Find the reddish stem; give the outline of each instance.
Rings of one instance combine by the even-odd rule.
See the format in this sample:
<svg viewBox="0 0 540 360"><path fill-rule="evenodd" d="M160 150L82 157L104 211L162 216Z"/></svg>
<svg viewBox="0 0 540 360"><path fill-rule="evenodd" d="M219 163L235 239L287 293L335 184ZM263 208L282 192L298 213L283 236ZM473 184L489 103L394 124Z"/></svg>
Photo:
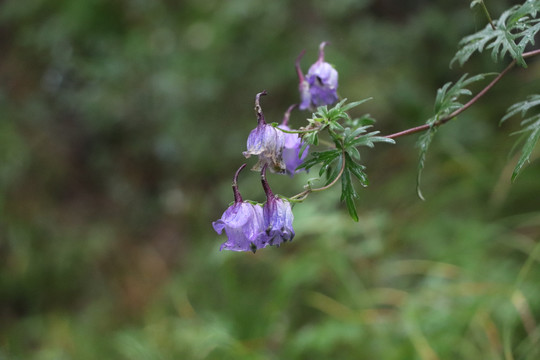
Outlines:
<svg viewBox="0 0 540 360"><path fill-rule="evenodd" d="M322 42L319 47L319 51L318 62L323 62L324 60L324 55L325 57L324 51L324 47L327 45L329 45L329 42L325 42L327 41L323 42Z"/></svg>
<svg viewBox="0 0 540 360"><path fill-rule="evenodd" d="M290 116L291 111L298 105L296 104L294 104L290 106L289 107L285 113L283 118L282 123L281 125L288 126L288 124Z"/></svg>
<svg viewBox="0 0 540 360"><path fill-rule="evenodd" d="M240 203L243 201L243 200L240 193L238 189L238 183L237 185L239 174L247 165L248 164L243 164L237 171L234 176L233 181L232 187L235 200L235 204Z"/></svg>
<svg viewBox="0 0 540 360"><path fill-rule="evenodd" d="M264 116L262 109L260 105L260 96L268 95L267 94L266 89L256 95L255 104L255 110L257 114L258 123L259 125L264 124L266 124Z"/></svg>
<svg viewBox="0 0 540 360"><path fill-rule="evenodd" d="M445 117L437 121L432 124L426 124L415 127L392 134L384 136L391 139L395 138L428 130L428 129L442 125L454 118L466 110L482 97L486 93L505 75L516 65L516 60L513 60L506 68L483 89L462 107ZM523 54L522 57L525 58L531 57L540 54L540 49L532 51Z"/></svg>
<svg viewBox="0 0 540 360"><path fill-rule="evenodd" d="M261 180L264 191L267 197L267 199L271 199L275 196L270 188L266 178L266 169L268 165L269 164L266 164L262 167L261 172Z"/></svg>
<svg viewBox="0 0 540 360"><path fill-rule="evenodd" d="M298 56L295 62L295 67L299 80L299 84L302 84L304 81L304 76L301 69L300 64L300 62L302 58L305 53L305 50L302 50Z"/></svg>

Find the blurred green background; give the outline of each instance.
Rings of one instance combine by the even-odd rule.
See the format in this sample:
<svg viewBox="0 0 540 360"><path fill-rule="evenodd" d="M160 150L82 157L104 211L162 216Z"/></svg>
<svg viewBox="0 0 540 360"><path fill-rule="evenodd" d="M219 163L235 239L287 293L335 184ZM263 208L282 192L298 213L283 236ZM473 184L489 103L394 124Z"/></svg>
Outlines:
<svg viewBox="0 0 540 360"><path fill-rule="evenodd" d="M340 71L340 95L351 100L375 97L352 114L369 113L377 119L376 129L387 135L422 123L431 116L436 89L468 73L499 71L506 65L493 63L487 54L476 56L463 68L448 68L461 37L484 27L486 18L466 1L444 0L224 1L212 0L4 0L0 6L0 359L536 359L540 358L540 267L539 150L515 184L509 182L517 155L510 155L515 138L507 136L519 128L519 118L497 126L507 107L539 91L540 63L531 58L528 69L515 69L471 109L439 130L428 156L424 178L425 203L416 197L416 135L362 153L372 185L360 190L359 223L351 221L339 200L339 188L315 194L294 208L296 237L293 243L252 253L218 252L223 238L210 227L233 199L230 184L235 171L245 160L242 156L248 132L257 125L252 106L256 92L269 91L262 103L268 121L280 121L285 108L298 101L294 59L305 48L304 71L315 61L319 42L330 41L325 57ZM300 191L311 173L291 178L271 174L269 179L274 191L290 196ZM240 177L240 190L246 199L263 200L258 175L247 171ZM495 18L514 1L491 0L486 2ZM294 111L291 126L302 126L308 114Z"/></svg>

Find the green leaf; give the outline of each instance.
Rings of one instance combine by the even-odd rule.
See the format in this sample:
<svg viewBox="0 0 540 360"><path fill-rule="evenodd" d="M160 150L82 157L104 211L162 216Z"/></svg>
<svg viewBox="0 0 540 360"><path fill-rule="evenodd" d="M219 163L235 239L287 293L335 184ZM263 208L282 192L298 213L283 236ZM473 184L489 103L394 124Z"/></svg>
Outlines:
<svg viewBox="0 0 540 360"><path fill-rule="evenodd" d="M318 164L328 165L338 157L341 153L341 151L336 149L331 149L333 150L329 150L321 152L315 152L311 153L311 158L303 162L298 168L299 169L303 168L307 170L314 166Z"/></svg>
<svg viewBox="0 0 540 360"><path fill-rule="evenodd" d="M485 74L479 74L472 77L468 78L468 74L464 74L454 85L450 81L444 85L437 92L434 108L435 115L425 122L430 125L429 130L420 136L416 145L420 149L418 170L417 171L417 193L420 199L424 200L420 187L422 173L425 166L426 155L437 129L436 124L439 120L446 118L463 106L459 101L459 98L464 95L471 96L472 92L464 87L476 82L485 79L486 76L494 74L487 73Z"/></svg>
<svg viewBox="0 0 540 360"><path fill-rule="evenodd" d="M348 147L347 150L346 150L350 157L358 161L361 159L360 154L360 153L356 147Z"/></svg>
<svg viewBox="0 0 540 360"><path fill-rule="evenodd" d="M459 49L451 61L450 66L455 62L459 62L461 66L468 61L472 54L476 52L482 53L486 49L491 49L491 55L494 61L498 61L508 54L522 67L526 67L525 61L522 55L525 48L529 43L534 44L534 38L540 29L539 20L535 19L540 8L540 1L536 0L532 1L528 0L522 5L516 5L505 11L495 23L495 30L488 24L481 30L471 35L464 37L459 44ZM477 1L470 4L473 6L481 3Z"/></svg>
<svg viewBox="0 0 540 360"><path fill-rule="evenodd" d="M520 102L513 105L509 107L505 116L501 119L501 123L505 121L509 118L517 114L517 113L521 113L521 116L524 117L527 111L532 108L536 106L540 105L540 95L530 95L526 101Z"/></svg>
<svg viewBox="0 0 540 360"><path fill-rule="evenodd" d="M372 97L364 99L354 102L352 102L346 105L341 110L345 112L364 103L373 99Z"/></svg>
<svg viewBox="0 0 540 360"><path fill-rule="evenodd" d="M540 113L521 120L521 126L526 126L521 130L512 134L522 134L522 135L517 142L518 143L525 138L524 144L522 148L520 157L514 169L512 176L512 182L515 180L525 165L530 161L530 157L540 137ZM519 113L521 114L522 119L528 111L532 108L540 105L540 95L531 95L525 101L514 104L507 110L507 114L501 119L501 123L505 121L509 118Z"/></svg>
<svg viewBox="0 0 540 360"><path fill-rule="evenodd" d="M468 74L464 74L454 85L450 82L446 83L442 88L438 89L434 107L435 116L428 123L432 124L433 123L441 118L449 115L463 106L458 100L460 96L466 95L468 96L472 95L472 92L464 87L476 82L485 79L486 76L494 75L494 73L487 73L483 74L479 74L468 78Z"/></svg>
<svg viewBox="0 0 540 360"><path fill-rule="evenodd" d="M421 178L423 170L425 166L426 155L432 140L438 128L432 127L425 133L420 136L416 146L420 149L419 162L417 172L417 183L416 188L417 194L420 199L425 200L421 191Z"/></svg>
<svg viewBox="0 0 540 360"><path fill-rule="evenodd" d="M342 188L341 201L345 201L349 214L354 221L358 221L359 220L354 201L358 196L351 181L351 176L350 171L346 168L343 173L341 178L342 180Z"/></svg>
<svg viewBox="0 0 540 360"><path fill-rule="evenodd" d="M540 118L539 121L525 129L525 131L531 131L522 149L521 155L516 165L511 178L512 182L514 182L521 171L525 164L529 162L530 156L536 145L540 137Z"/></svg>
<svg viewBox="0 0 540 360"><path fill-rule="evenodd" d="M344 105L347 100L348 99L344 99L338 103L330 109L325 105L325 106L318 107L316 111L312 116L322 119L323 122L328 123L338 122L344 120L348 122L352 121L350 117L347 112L351 109L367 101L371 100L371 98L367 98L359 101L349 103Z"/></svg>
<svg viewBox="0 0 540 360"><path fill-rule="evenodd" d="M316 131L312 131L314 132L306 133L302 138L305 143L311 145L318 145L318 132Z"/></svg>
<svg viewBox="0 0 540 360"><path fill-rule="evenodd" d="M339 174L340 171L342 166L343 157L341 156L337 158L337 162L335 166L330 166L326 167L327 173L327 180L324 185L325 186L329 185L330 183L336 179Z"/></svg>
<svg viewBox="0 0 540 360"><path fill-rule="evenodd" d="M367 187L369 184L368 177L367 179L367 174L364 172L365 168L364 166L356 163L352 161L348 161L347 164L347 168L351 173L353 175L358 179L360 183L363 187Z"/></svg>
<svg viewBox="0 0 540 360"><path fill-rule="evenodd" d="M481 4L482 2L482 0L473 0L470 5L470 7L471 9L477 5Z"/></svg>

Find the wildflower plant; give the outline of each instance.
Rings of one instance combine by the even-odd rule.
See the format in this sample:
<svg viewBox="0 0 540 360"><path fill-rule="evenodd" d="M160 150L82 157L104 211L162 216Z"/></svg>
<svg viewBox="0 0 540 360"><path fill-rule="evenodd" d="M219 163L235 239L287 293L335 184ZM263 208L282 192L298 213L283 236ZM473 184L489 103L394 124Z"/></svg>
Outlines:
<svg viewBox="0 0 540 360"><path fill-rule="evenodd" d="M457 63L463 65L476 53L490 51L493 61L498 62L510 57L511 61L502 72L471 75L464 74L456 82L448 82L436 91L433 115L422 125L384 136L371 128L376 121L368 114L352 119L348 110L358 107L371 98L350 102L345 99L340 100L337 92L338 82L338 71L325 60L325 41L320 44L318 58L305 75L301 70L300 61L304 54L303 50L296 60L295 67L299 81L300 111L307 110L311 112L304 125L293 131L289 125L289 115L296 105L290 105L281 124L266 122L259 102L260 96L266 95L266 90L256 95L255 104L258 125L249 135L245 157L258 156L258 161L252 170L261 172L263 187L267 199L265 204L251 204L256 210L250 207L237 196L236 175L233 184L235 202L213 226L219 234L224 228L229 239L221 248L232 250L253 250L290 241L294 237L292 205L303 202L312 193L326 190L341 182L341 201L345 203L352 220L359 221L355 203L358 198L357 184L366 188L369 183L365 167L362 163L361 151L365 148L373 148L376 143L395 144L395 139L407 135L421 133L417 143L419 158L416 189L419 198L424 199L420 189L421 175L424 169L429 148L440 127L472 106L517 65L526 68L528 59L540 54L540 49L524 50L535 45L535 38L540 30L540 0L528 0L503 12L498 19L493 20L483 0L471 1L471 8L480 6L488 21L486 27L471 35L464 37L450 65ZM510 106L501 123L518 114L522 116L530 115L521 122L523 129L514 133L519 135L518 144L523 143L520 157L512 175L513 182L527 163L540 137L540 95L531 95L528 99ZM270 190L266 177L266 168L274 172L293 176L300 171L315 171L317 178L308 180L302 192L292 196L276 195ZM468 88L471 84L482 82L491 79L483 89L474 95ZM241 227L246 225L248 230L245 238L237 235ZM247 222L237 221L238 216L247 218ZM256 236L251 230L256 227L260 227ZM532 108L538 111L531 115ZM466 103L462 100L471 97Z"/></svg>

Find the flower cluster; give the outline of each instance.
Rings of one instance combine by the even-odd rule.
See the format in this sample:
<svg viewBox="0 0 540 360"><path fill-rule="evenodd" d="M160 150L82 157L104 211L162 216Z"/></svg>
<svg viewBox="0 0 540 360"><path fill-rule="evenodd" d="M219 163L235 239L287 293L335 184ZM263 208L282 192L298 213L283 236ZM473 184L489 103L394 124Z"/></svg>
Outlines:
<svg viewBox="0 0 540 360"><path fill-rule="evenodd" d="M295 235L292 224L293 220L293 215L290 202L278 196L273 194L266 179L266 170L281 174L286 174L292 177L308 155L309 148L298 134L290 128L288 124L291 112L297 105L291 105L286 112L280 125L274 126L266 122L260 103L260 97L268 93L264 91L257 94L255 100L255 108L257 119L257 127L250 132L247 142L247 150L242 153L246 157L257 156L258 160L251 170L260 171L262 184L266 197L266 202L262 205L243 200L238 189L238 177L241 170L245 168L246 164L242 165L235 174L232 185L234 197L234 203L225 211L220 219L211 224L219 235L224 231L228 238L226 242L222 244L220 250L245 251L254 251L269 246L278 246L284 242L291 241ZM300 80L301 110L323 105L331 105L337 101L337 72L332 66L324 61L324 49L326 42L320 45L319 58L310 68L305 78L300 69L299 63L302 53L295 64Z"/></svg>
<svg viewBox="0 0 540 360"><path fill-rule="evenodd" d="M261 181L268 200L262 207L258 204L254 204L243 200L239 192L237 182L240 171L247 165L243 164L238 170L234 177L232 186L235 200L233 204L225 211L220 219L212 223L216 233L221 234L224 230L228 238L226 242L222 244L220 250L245 251L255 251L270 245L278 246L282 243L293 239L295 234L292 225L293 219L293 215L290 203L273 194L266 179L266 164L261 170Z"/></svg>

